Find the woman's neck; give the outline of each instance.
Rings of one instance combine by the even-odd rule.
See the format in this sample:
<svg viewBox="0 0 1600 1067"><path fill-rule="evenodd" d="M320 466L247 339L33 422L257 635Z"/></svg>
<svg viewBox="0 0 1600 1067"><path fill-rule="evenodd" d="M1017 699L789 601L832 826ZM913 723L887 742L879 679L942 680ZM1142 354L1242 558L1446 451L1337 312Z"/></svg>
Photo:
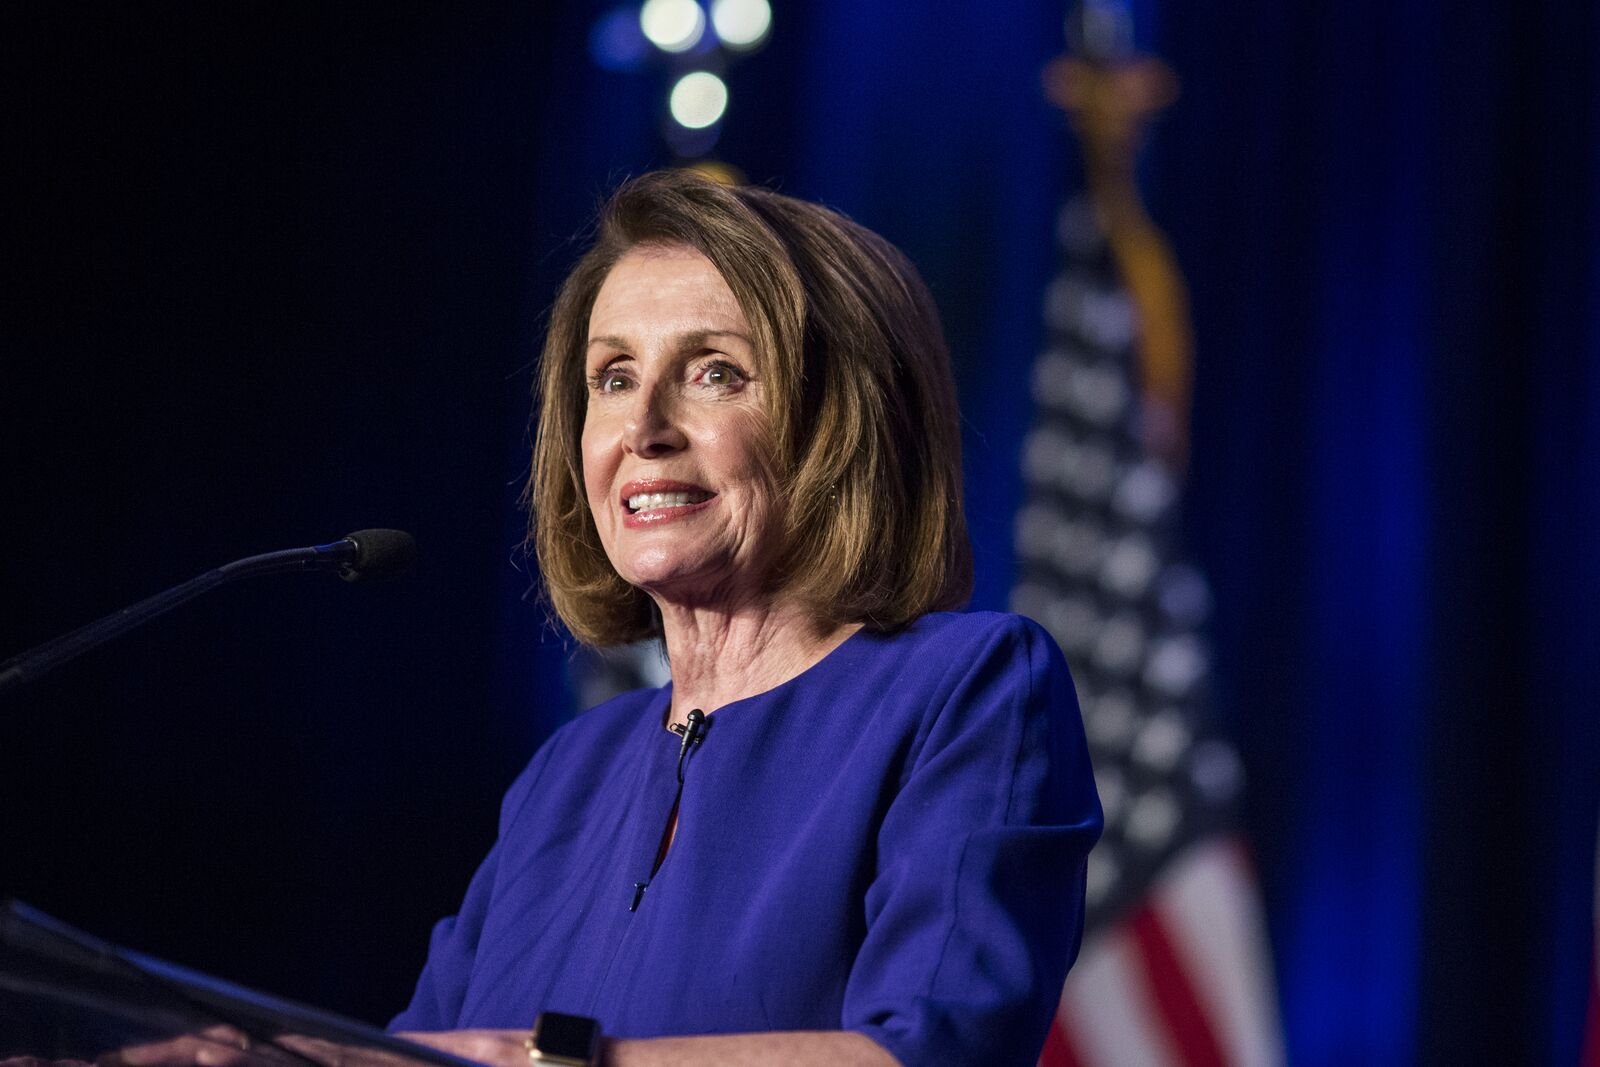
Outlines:
<svg viewBox="0 0 1600 1067"><path fill-rule="evenodd" d="M848 624L818 632L814 617L799 605L769 604L732 611L685 607L659 602L662 616L662 628L672 679L672 702L669 725L685 723L688 711L697 707L709 713L729 703L770 690L807 670L859 629L859 624Z"/></svg>

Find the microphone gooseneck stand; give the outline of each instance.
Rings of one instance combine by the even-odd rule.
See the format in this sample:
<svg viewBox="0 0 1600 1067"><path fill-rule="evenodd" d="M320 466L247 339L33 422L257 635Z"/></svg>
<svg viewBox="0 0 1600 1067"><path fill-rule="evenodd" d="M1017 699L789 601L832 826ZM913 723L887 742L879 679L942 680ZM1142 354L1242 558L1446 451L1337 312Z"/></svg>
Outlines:
<svg viewBox="0 0 1600 1067"><path fill-rule="evenodd" d="M399 530L376 529L359 531L329 544L269 552L230 562L0 663L0 694L33 680L88 651L216 587L244 577L296 571L332 571L348 581L361 581L392 576L409 570L415 561L416 547L411 535Z"/></svg>

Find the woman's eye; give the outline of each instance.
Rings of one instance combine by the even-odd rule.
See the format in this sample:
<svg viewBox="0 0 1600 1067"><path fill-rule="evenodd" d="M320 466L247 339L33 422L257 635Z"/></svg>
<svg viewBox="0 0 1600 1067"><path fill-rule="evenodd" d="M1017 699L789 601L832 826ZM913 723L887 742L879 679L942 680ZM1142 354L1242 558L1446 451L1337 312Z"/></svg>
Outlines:
<svg viewBox="0 0 1600 1067"><path fill-rule="evenodd" d="M627 389L629 382L627 376L621 373L612 371L601 371L591 379L592 386L597 393L612 393Z"/></svg>
<svg viewBox="0 0 1600 1067"><path fill-rule="evenodd" d="M743 375L737 368L730 364L718 361L710 364L702 371L701 380L708 385L723 387L737 385L744 381Z"/></svg>

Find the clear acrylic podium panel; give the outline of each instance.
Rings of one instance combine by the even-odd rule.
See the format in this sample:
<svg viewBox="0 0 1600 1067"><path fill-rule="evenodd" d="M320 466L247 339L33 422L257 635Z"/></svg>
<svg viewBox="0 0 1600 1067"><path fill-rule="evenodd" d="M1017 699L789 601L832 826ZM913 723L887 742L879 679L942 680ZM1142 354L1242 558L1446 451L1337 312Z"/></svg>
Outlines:
<svg viewBox="0 0 1600 1067"><path fill-rule="evenodd" d="M322 1011L254 991L109 944L74 929L17 901L0 902L0 1060L19 1057L89 1061L120 1049L229 1027L279 1063L315 1063L356 1057L318 1054L321 1048L371 1053L374 1062L409 1062L446 1067L468 1067L470 1062L390 1036L378 1029ZM274 1045L288 1034L290 1039L282 1046Z"/></svg>

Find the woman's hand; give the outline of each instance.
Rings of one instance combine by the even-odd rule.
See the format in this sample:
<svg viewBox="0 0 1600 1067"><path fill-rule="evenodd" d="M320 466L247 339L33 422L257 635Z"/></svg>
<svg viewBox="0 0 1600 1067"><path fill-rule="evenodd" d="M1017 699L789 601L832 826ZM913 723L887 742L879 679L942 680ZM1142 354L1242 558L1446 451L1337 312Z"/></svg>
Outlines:
<svg viewBox="0 0 1600 1067"><path fill-rule="evenodd" d="M788 1067L896 1067L896 1061L876 1043L859 1034L845 1031L803 1032L797 1031L710 1036L605 1041L601 1058L602 1067L752 1067L782 1064ZM97 1067L303 1067L307 1060L325 1067L417 1067L416 1062L396 1053L351 1046L295 1035L281 1035L271 1043L256 1043L234 1027L218 1026L193 1034L125 1048L101 1057ZM492 1067L530 1067L526 1045L528 1031L519 1029L405 1033L396 1036Z"/></svg>
<svg viewBox="0 0 1600 1067"><path fill-rule="evenodd" d="M435 1032L402 1032L394 1036L463 1058L494 1067L529 1067L529 1056L526 1047L529 1030L502 1030L472 1029Z"/></svg>
<svg viewBox="0 0 1600 1067"><path fill-rule="evenodd" d="M281 1034L266 1042L254 1042L243 1031L231 1026L218 1025L199 1032L123 1048L99 1057L95 1067L304 1067L308 1061L325 1067L419 1067L418 1061L396 1053L293 1034ZM10 1060L0 1067L11 1067Z"/></svg>
<svg viewBox="0 0 1600 1067"><path fill-rule="evenodd" d="M195 1033L129 1046L104 1054L97 1059L98 1067L282 1067L299 1062L295 1056L269 1044L253 1042L243 1031L229 1025L217 1025Z"/></svg>
<svg viewBox="0 0 1600 1067"><path fill-rule="evenodd" d="M605 1040L601 1056L601 1067L761 1067L768 1064L800 1067L898 1067L896 1060L883 1048L861 1034L845 1031L797 1031L638 1040ZM526 1048L527 1030L465 1030L449 1032L399 1034L406 1039L494 1067L530 1067Z"/></svg>

